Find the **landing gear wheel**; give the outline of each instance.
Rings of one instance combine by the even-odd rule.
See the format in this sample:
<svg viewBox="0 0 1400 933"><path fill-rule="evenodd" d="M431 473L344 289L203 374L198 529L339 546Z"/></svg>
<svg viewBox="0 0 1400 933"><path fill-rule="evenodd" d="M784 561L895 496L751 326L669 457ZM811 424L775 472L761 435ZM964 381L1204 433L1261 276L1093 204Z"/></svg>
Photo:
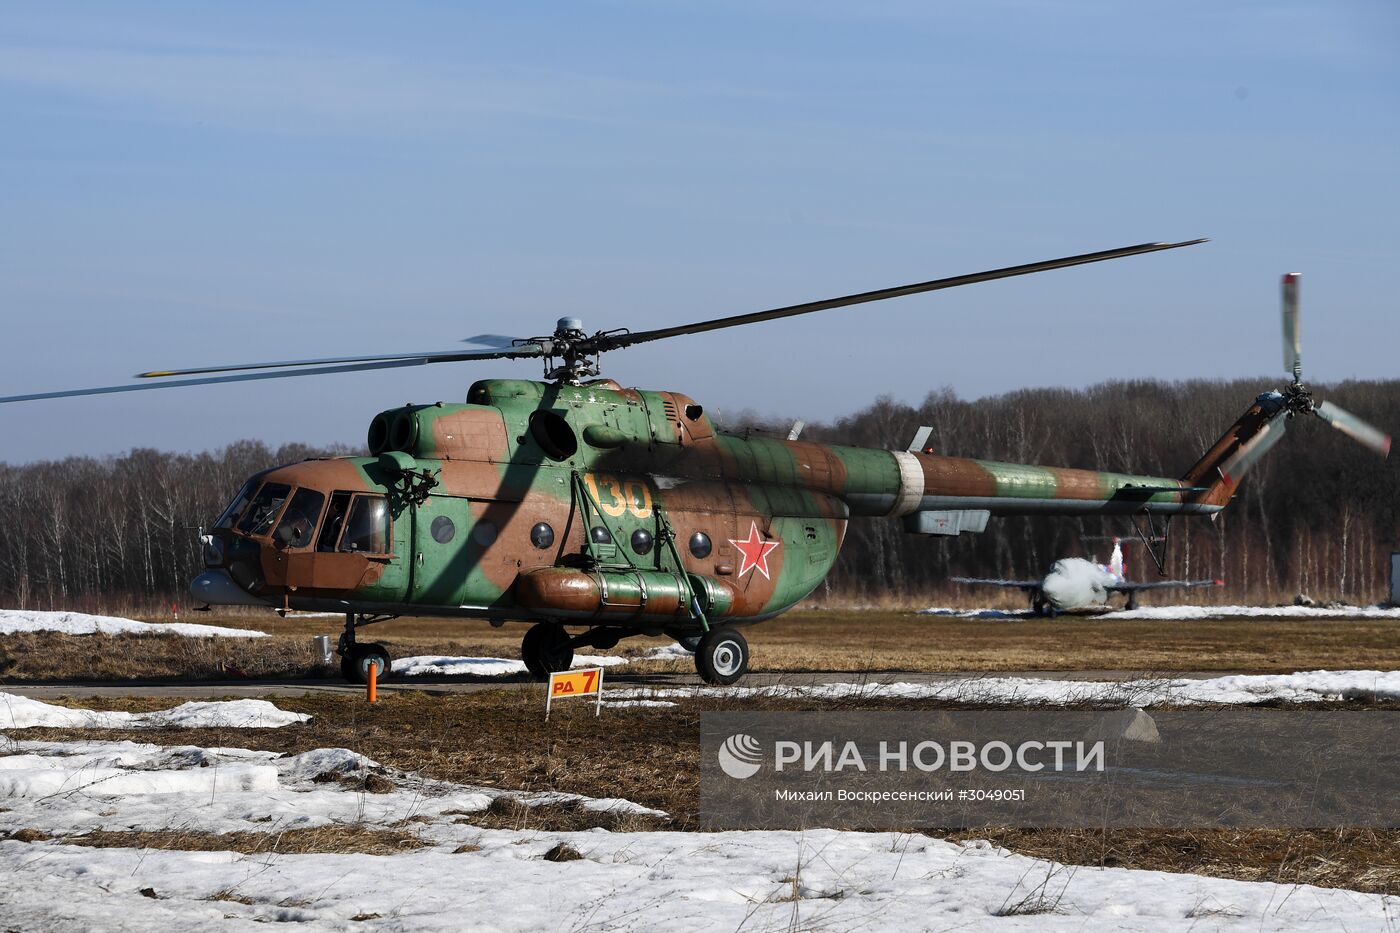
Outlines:
<svg viewBox="0 0 1400 933"><path fill-rule="evenodd" d="M731 628L711 629L700 638L695 651L696 668L702 680L713 685L730 685L740 679L747 670L749 658L749 650L745 639L739 631Z"/></svg>
<svg viewBox="0 0 1400 933"><path fill-rule="evenodd" d="M529 628L522 641L521 655L528 671L536 680L546 680L551 673L566 671L573 665L573 651L569 637L563 626L553 622L540 622Z"/></svg>
<svg viewBox="0 0 1400 933"><path fill-rule="evenodd" d="M392 661L387 649L377 643L353 644L341 657L341 673L347 681L357 684L364 684L368 682L370 665L376 665L378 669L376 680L380 682L387 680L392 672Z"/></svg>

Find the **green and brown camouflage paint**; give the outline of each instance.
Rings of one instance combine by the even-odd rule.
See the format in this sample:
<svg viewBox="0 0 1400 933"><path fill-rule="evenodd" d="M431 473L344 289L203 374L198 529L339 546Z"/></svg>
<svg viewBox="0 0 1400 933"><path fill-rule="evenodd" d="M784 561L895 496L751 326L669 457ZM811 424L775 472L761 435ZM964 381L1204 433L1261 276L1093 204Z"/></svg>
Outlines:
<svg viewBox="0 0 1400 933"><path fill-rule="evenodd" d="M269 471L261 479L330 494L340 490L386 496L392 517L390 554L318 552L313 541L302 548L279 547L263 535L254 596L280 607L606 624L669 633L694 630L687 593L691 588L714 621L754 621L777 615L809 594L830 571L851 517L890 517L937 510L985 510L994 515L1116 513L1210 514L1225 507L1233 488L1218 467L1272 416L1255 405L1183 480L721 434L696 402L680 393L624 389L608 379L577 386L518 380L484 380L472 385L466 403L412 406L380 413L370 425L371 457L306 461ZM425 496L407 493L406 477L433 476ZM543 524L553 532L546 547L532 543L532 530ZM688 546L696 534L708 537L710 552ZM651 536L650 549L632 547L638 532ZM584 546L599 527L610 542ZM662 540L666 528L674 530L674 550Z"/></svg>

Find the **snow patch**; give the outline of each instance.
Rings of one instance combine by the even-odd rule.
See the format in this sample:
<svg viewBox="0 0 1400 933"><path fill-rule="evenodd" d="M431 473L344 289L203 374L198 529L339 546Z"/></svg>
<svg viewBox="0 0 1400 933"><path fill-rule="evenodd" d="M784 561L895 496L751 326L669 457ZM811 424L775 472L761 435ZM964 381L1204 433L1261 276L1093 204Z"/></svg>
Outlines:
<svg viewBox="0 0 1400 933"><path fill-rule="evenodd" d="M1235 606L1192 606L1150 607L1106 613L1102 618L1125 620L1180 620L1250 618L1285 619L1400 619L1400 607L1356 606L1332 608L1290 605L1273 607Z"/></svg>
<svg viewBox="0 0 1400 933"><path fill-rule="evenodd" d="M1337 608L1289 605L1272 607L1232 605L1221 606L1177 605L1173 606L1159 606L1103 612L1092 617L1104 620L1151 620L1174 621L1246 619L1400 619L1400 607L1380 606L1353 606ZM931 607L917 611L919 615L972 619L1022 619L1036 617L1028 610L962 609L942 607Z"/></svg>
<svg viewBox="0 0 1400 933"><path fill-rule="evenodd" d="M1268 702L1307 703L1358 699L1391 700L1400 698L1400 672L1360 671L1317 671L1278 675L1234 675L1205 679L1175 678L1122 681L1083 681L1017 677L976 677L917 683L844 683L732 687L631 688L609 691L610 700L712 697L764 697L828 699L934 699L1007 705L1064 705L1092 702L1130 707L1213 704L1244 705Z"/></svg>
<svg viewBox="0 0 1400 933"><path fill-rule="evenodd" d="M393 676L504 676L525 674L528 670L522 660L492 657L420 656L393 660ZM605 667L629 663L629 658L617 656L575 655L573 663L574 668Z"/></svg>
<svg viewBox="0 0 1400 933"><path fill-rule="evenodd" d="M171 709L148 713L75 709L48 704L34 699L0 692L0 729L16 729L40 727L79 728L278 728L311 719L309 715L281 710L268 701L253 699L187 702Z"/></svg>
<svg viewBox="0 0 1400 933"><path fill-rule="evenodd" d="M633 660L693 660L695 653L687 649L677 641L669 644L652 648Z"/></svg>
<svg viewBox="0 0 1400 933"><path fill-rule="evenodd" d="M309 931L358 929L355 919L376 916L375 929L449 931L485 925L504 931L567 927L692 931L698 925L728 928L1034 929L1088 931L1289 930L1388 929L1396 899L1350 891L1114 868L1075 868L1011 853L981 840L961 844L915 835L834 831L718 833L496 830L455 822L456 814L478 811L499 795L541 804L572 803L591 810L655 813L630 801L545 793L532 795L428 781L382 767L349 749L320 749L295 756L228 748L169 747L129 742L42 743L0 741L18 762L0 771L0 779L45 765L56 774L77 775L97 767L123 768L132 792L109 795L75 777L58 796L12 796L0 811L0 837L26 827L58 837L31 843L0 839L0 898L8 925L23 929L142 931L154 928L265 929L254 924L295 921ZM329 822L413 832L426 847L394 855L278 855L73 846L61 837L98 830L269 833ZM352 777L370 767L390 776L397 787L388 794L363 793L350 783L313 779L325 769ZM1039 891L1053 909L1030 918L1000 916L1007 906L1033 900ZM212 784L187 791L159 789L174 774L196 775ZM543 855L563 842L584 856L565 865L546 860ZM205 776L217 771L262 775L244 786Z"/></svg>
<svg viewBox="0 0 1400 933"><path fill-rule="evenodd" d="M8 609L0 611L0 635L23 633L51 632L74 635L108 634L171 634L192 637L216 637L253 638L267 637L266 632L188 623L148 623L124 618L93 615L71 612L50 612Z"/></svg>

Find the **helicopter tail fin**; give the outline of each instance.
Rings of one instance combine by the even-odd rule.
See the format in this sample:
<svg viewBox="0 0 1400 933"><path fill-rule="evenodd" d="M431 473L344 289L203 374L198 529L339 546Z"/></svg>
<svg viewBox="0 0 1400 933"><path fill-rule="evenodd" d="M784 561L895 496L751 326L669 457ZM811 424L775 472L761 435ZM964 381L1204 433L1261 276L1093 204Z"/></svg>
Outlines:
<svg viewBox="0 0 1400 933"><path fill-rule="evenodd" d="M1287 421L1284 398L1280 392L1272 391L1259 395L1251 406L1182 478L1187 484L1204 490L1195 496L1194 501L1203 504L1223 506L1227 505L1247 471L1283 437Z"/></svg>

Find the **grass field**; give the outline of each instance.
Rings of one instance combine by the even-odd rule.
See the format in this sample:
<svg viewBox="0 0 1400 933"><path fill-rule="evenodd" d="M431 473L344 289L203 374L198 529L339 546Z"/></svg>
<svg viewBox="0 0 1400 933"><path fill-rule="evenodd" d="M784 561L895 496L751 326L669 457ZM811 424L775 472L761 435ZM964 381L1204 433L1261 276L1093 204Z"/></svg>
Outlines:
<svg viewBox="0 0 1400 933"><path fill-rule="evenodd" d="M150 730L103 733L101 737L168 744L247 747L292 753L327 747L352 748L392 768L439 779L495 787L623 797L673 814L670 823L606 818L558 807L508 808L462 817L485 825L563 831L597 824L614 831L697 827L700 715L707 710L767 709L936 708L939 701L858 700L846 702L761 699L696 699L671 708L607 708L600 723L584 706L561 707L548 725L542 721L542 687L522 689L509 688L439 696L412 690L384 694L374 707L354 693L278 698L279 706L313 715L307 724L274 730ZM1090 619L969 620L923 616L905 611L801 611L747 630L756 672L848 672L857 677L896 672L1063 670L1271 672L1328 668L1400 669L1400 622L1383 620L1105 621ZM986 838L1020 852L1070 863L1153 869L1400 894L1400 832L1373 830L979 830L974 833L910 827L911 831L958 838ZM0 682L105 680L222 679L333 676L312 657L311 635L339 633L338 618L211 615L193 621L260 629L272 635L266 639L27 635L0 638ZM396 656L431 654L516 657L524 626L410 617L362 632L362 639L384 641ZM406 842L352 829L274 843L291 851L390 851ZM116 833L72 840L87 845L217 847L230 841L174 839ZM69 705L140 711L171 707L171 698L83 698ZM688 661L643 661L628 667L629 675L694 673ZM92 731L37 729L23 732L25 739L74 741L94 738ZM615 653L636 655L667 641L643 638L622 643ZM274 842L250 837L232 841L253 852Z"/></svg>
<svg viewBox="0 0 1400 933"><path fill-rule="evenodd" d="M1400 669L1400 620L1320 620L1128 621L1086 618L973 620L921 615L904 611L797 611L745 630L752 650L752 670L760 672L845 672L870 676L889 672L1118 670L1143 672L1226 671L1261 673L1314 669ZM97 636L19 635L0 638L0 678L11 681L297 678L333 675L318 666L310 645L313 634L338 635L342 623L335 617L222 616L211 614L196 621L266 631L268 639L197 639L174 636ZM526 626L512 623L496 630L481 621L406 617L360 631L362 641L382 641L396 657L433 654L516 658ZM629 667L629 672L693 673L688 661L651 661ZM612 653L636 656L669 640L643 637L623 641Z"/></svg>

